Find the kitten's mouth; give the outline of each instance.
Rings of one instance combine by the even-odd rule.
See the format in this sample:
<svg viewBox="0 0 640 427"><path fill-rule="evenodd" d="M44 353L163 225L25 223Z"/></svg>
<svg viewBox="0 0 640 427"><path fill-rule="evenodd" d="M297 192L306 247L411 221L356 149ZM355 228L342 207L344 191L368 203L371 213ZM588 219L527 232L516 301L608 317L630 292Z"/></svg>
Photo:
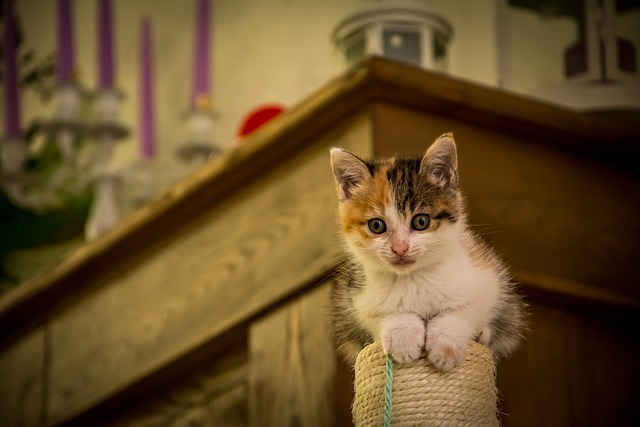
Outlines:
<svg viewBox="0 0 640 427"><path fill-rule="evenodd" d="M411 259L402 257L398 257L391 261L394 266L401 267L409 266L413 264L414 264L415 261Z"/></svg>

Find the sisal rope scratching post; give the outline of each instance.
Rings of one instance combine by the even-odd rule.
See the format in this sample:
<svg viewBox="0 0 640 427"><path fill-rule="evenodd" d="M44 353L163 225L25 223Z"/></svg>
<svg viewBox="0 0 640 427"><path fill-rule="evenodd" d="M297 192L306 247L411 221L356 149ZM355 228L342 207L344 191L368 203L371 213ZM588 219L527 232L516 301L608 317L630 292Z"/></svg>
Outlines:
<svg viewBox="0 0 640 427"><path fill-rule="evenodd" d="M495 380L496 369L491 352L487 347L474 342L467 351L464 363L448 373L439 372L425 357L405 365L393 364L391 398L391 426L499 426L497 411L497 392ZM366 347L358 354L355 366L355 396L352 409L353 420L356 427L385 426L385 385L387 378L387 357L379 341Z"/></svg>

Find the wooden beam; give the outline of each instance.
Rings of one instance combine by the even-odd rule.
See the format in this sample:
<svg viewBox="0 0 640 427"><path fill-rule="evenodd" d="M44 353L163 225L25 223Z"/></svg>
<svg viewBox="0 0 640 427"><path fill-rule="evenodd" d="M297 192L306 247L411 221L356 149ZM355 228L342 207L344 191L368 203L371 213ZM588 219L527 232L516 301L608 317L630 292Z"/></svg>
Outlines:
<svg viewBox="0 0 640 427"><path fill-rule="evenodd" d="M640 154L640 126L628 123L614 122L535 99L528 96L460 80L441 73L429 73L418 68L380 59L369 63L372 72L371 99L443 116L455 121L475 125L498 133L535 140L539 145L550 145L556 150L577 151L594 156L601 162L606 161L625 168L636 175L640 172L636 164Z"/></svg>
<svg viewBox="0 0 640 427"><path fill-rule="evenodd" d="M637 384L640 379L640 370L634 365L640 357L640 343L637 325L603 316L597 312L576 312L545 304L534 303L530 306L532 327L521 347L513 354L498 365L498 386L501 396L502 427L566 426L600 426L609 425L624 426L639 425L640 415L635 406Z"/></svg>
<svg viewBox="0 0 640 427"><path fill-rule="evenodd" d="M329 303L329 293L330 283L325 283L254 323L249 331L250 363L249 393L251 426L258 427L297 425L313 427L331 427L335 425L335 396L333 386L335 371L333 346L329 335L326 310Z"/></svg>
<svg viewBox="0 0 640 427"><path fill-rule="evenodd" d="M31 427L46 425L45 410L46 378L46 341L43 327L31 331L0 352L0 425L10 427L16 426Z"/></svg>
<svg viewBox="0 0 640 427"><path fill-rule="evenodd" d="M84 426L98 424L102 427L138 427L175 425L185 419L199 419L201 426L214 425L216 420L224 419L224 412L242 411L239 415L247 416L247 375L246 334L237 347L232 344L226 345L223 354L210 353L198 362L191 356L187 369L173 370L174 377L157 384L146 396L139 396L126 400L119 406L113 405L98 417L84 417L84 420L77 420L70 424ZM191 414L196 412L197 416Z"/></svg>
<svg viewBox="0 0 640 427"><path fill-rule="evenodd" d="M445 116L408 108L385 102L377 102L372 106L376 154L382 156L423 152L436 137L447 131L453 131L458 145L460 180L472 228L492 244L514 268L585 284L640 298L640 271L634 265L640 255L640 198L630 196L640 193L640 176L587 155L580 150L571 153L560 150L531 136L516 138L512 135Z"/></svg>
<svg viewBox="0 0 640 427"><path fill-rule="evenodd" d="M623 319L640 327L640 299L636 296L613 291L609 289L534 272L512 269L512 273L516 281L521 284L529 299L537 303L577 311L595 317L599 316L603 318Z"/></svg>

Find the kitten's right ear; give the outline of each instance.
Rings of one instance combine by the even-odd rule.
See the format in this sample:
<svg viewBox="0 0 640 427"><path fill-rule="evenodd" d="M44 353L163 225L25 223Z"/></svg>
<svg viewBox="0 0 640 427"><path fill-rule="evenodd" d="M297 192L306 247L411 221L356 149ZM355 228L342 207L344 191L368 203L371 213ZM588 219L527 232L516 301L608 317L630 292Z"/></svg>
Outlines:
<svg viewBox="0 0 640 427"><path fill-rule="evenodd" d="M351 197L354 188L367 178L370 174L367 166L360 158L345 150L337 148L330 149L331 159L331 163L335 178L338 185L338 196L341 201Z"/></svg>
<svg viewBox="0 0 640 427"><path fill-rule="evenodd" d="M437 138L429 148L421 161L420 172L433 184L441 188L457 188L458 182L458 165L456 145L452 133L446 133Z"/></svg>

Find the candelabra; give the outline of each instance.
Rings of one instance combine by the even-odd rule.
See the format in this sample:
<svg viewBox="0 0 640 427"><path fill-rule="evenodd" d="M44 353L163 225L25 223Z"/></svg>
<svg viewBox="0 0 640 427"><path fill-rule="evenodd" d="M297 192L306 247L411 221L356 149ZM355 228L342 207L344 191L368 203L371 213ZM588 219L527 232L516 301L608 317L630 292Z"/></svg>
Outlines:
<svg viewBox="0 0 640 427"><path fill-rule="evenodd" d="M42 151L51 151L49 145L55 143L57 155L61 160L44 172L26 169L27 163L34 155L30 149L31 142L24 137L25 132L18 132L16 136L6 137L1 140L0 182L9 201L18 208L41 212L64 209L69 196L88 195L88 190L93 189L93 197L85 227L85 237L89 240L101 234L113 225L119 218L117 191L119 175L112 165L112 156L115 143L129 134L128 129L118 121L118 112L122 96L120 92L112 88L100 89L92 98L94 120L87 122L81 116L82 106L87 97L82 88L75 83L67 82L58 85L53 92L53 118L34 121L34 129L45 137L45 147ZM95 143L83 144L89 150L81 150L79 141L85 139Z"/></svg>

